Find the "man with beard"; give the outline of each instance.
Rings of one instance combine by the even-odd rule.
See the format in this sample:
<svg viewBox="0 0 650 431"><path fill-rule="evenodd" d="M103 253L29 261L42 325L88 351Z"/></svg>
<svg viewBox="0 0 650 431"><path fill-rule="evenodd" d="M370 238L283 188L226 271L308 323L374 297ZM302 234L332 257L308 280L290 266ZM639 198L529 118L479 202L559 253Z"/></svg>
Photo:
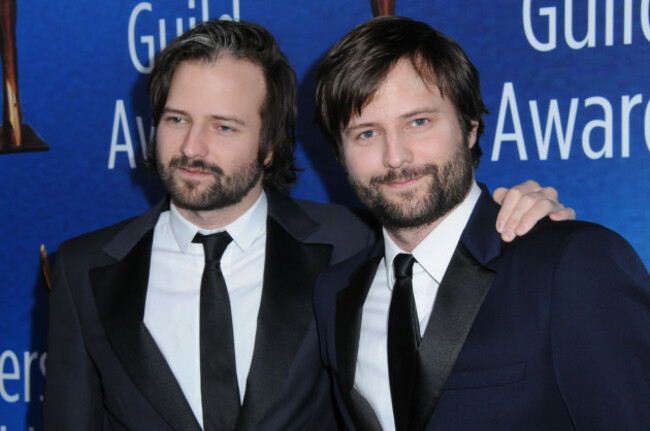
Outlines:
<svg viewBox="0 0 650 431"><path fill-rule="evenodd" d="M373 231L344 207L293 200L281 193L295 181L293 158L296 84L293 71L271 35L258 25L238 22L215 21L203 23L173 41L160 53L150 79L149 91L156 134L148 149L148 162L157 169L170 195L144 215L66 242L59 248L51 297L44 427L50 430L167 430L332 429L336 427L326 373L320 364L311 298L316 276L329 265L349 257L375 240ZM547 213L555 196L532 187L532 199L522 199L522 208L531 208L533 220ZM560 211L560 216L571 216L571 211Z"/></svg>
<svg viewBox="0 0 650 431"><path fill-rule="evenodd" d="M507 245L492 228L499 208L473 178L481 153L478 140L485 127L478 72L455 42L425 24L404 18L384 17L364 23L340 40L325 57L316 77L316 118L359 198L383 224L383 240L320 275L315 292L316 316L323 361L331 374L335 397L347 430L575 430L650 429L650 276L635 252L620 236L598 225L572 221L556 224L543 219L529 234Z"/></svg>

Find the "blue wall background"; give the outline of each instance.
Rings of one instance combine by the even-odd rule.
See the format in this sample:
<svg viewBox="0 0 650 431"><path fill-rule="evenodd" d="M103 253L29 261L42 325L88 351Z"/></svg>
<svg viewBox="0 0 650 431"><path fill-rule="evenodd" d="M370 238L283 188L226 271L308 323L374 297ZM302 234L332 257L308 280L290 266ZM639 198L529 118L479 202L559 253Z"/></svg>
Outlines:
<svg viewBox="0 0 650 431"><path fill-rule="evenodd" d="M292 193L295 197L356 205L340 170L312 122L312 87L317 64L327 49L345 33L372 16L369 0L338 0L303 2L283 0L166 0L98 2L20 0L18 7L16 32L20 94L24 119L50 147L49 151L0 154L0 431L40 429L46 353L47 289L39 265L39 245L44 244L54 261L56 248L63 240L143 212L164 193L156 180L145 175L141 145L150 137L151 128L145 87L151 54L177 35L177 25L184 29L206 18L227 17L261 23L275 35L295 68L300 81L297 161L304 171ZM485 153L477 177L492 188L519 183L530 177L558 189L562 201L576 209L580 219L597 222L621 233L636 249L648 267L650 263L649 211L650 207L650 80L650 0L548 0L436 1L397 0L396 14L424 20L457 40L481 72L484 98L491 112L482 144Z"/></svg>

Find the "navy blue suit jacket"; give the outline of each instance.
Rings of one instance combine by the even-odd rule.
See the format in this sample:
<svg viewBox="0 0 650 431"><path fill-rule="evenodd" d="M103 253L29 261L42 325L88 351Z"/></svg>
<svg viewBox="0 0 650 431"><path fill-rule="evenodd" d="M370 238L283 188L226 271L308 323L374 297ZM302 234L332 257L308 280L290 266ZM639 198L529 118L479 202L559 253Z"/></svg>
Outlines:
<svg viewBox="0 0 650 431"><path fill-rule="evenodd" d="M580 222L553 222L544 219L527 235L510 244L502 243L494 227L498 207L483 190L442 282L419 351L419 371L416 400L411 409L412 430L443 430L650 430L650 278L643 264L628 243L615 233L595 224ZM316 315L323 359L331 373L336 400L348 429L367 430L379 429L378 421L369 405L353 387L363 302L383 253L383 243L379 244L328 270L318 280L316 290Z"/></svg>
<svg viewBox="0 0 650 431"><path fill-rule="evenodd" d="M174 376L143 322L144 307L150 263L153 229L161 212L169 204L163 202L137 218L64 242L58 250L50 303L46 392L44 403L44 429L53 431L124 430L157 430L200 431L200 427ZM253 356L237 430L303 430L335 427L332 401L327 375L320 362L313 312L313 289L317 275L329 265L351 256L375 240L375 234L345 207L293 200L276 192L267 191L268 205L266 254L262 294Z"/></svg>

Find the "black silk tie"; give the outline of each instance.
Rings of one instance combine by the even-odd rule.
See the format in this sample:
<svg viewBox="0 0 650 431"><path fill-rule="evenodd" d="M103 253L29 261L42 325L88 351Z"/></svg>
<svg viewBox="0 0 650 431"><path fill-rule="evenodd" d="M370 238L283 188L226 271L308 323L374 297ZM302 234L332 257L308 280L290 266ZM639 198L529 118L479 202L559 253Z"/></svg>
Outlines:
<svg viewBox="0 0 650 431"><path fill-rule="evenodd" d="M193 241L203 244L205 256L205 266L201 283L200 308L200 352L201 390L204 431L218 431L234 429L240 411L240 398L237 380L232 320L228 291L220 266L220 260L226 248L232 239L227 232L224 231L209 235L203 235L198 232Z"/></svg>
<svg viewBox="0 0 650 431"><path fill-rule="evenodd" d="M397 431L404 431L409 430L409 411L412 404L417 371L417 351L421 338L417 313L413 292L412 281L412 270L415 259L411 254L398 254L394 260L395 285L393 289L388 322L388 338L387 342L388 356L389 378L394 417Z"/></svg>

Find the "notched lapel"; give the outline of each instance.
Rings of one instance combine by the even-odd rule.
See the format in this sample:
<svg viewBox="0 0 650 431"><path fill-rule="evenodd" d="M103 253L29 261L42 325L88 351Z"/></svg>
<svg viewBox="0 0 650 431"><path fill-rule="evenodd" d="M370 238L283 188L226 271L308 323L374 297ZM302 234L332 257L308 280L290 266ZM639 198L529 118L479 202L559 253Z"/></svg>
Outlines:
<svg viewBox="0 0 650 431"><path fill-rule="evenodd" d="M439 288L432 313L419 349L418 360L419 371L416 389L416 401L412 408L413 430L423 430L429 421L477 314L497 274L486 268L476 261L465 247L459 243Z"/></svg>
<svg viewBox="0 0 650 431"><path fill-rule="evenodd" d="M253 429L266 412L281 388L308 329L314 318L313 309L313 290L317 276L328 267L333 247L328 244L310 244L301 242L294 238L275 221L269 217L267 223L266 257L262 296L258 317L256 337L253 357L247 383L244 401L236 429Z"/></svg>
<svg viewBox="0 0 650 431"><path fill-rule="evenodd" d="M350 409L350 414L356 426L366 430L380 429L378 420L373 410L367 402L354 388L354 382L358 350L363 305L382 257L380 253L358 268L350 278L348 286L337 294L336 303L336 321L335 330L337 363L340 387L346 404Z"/></svg>
<svg viewBox="0 0 650 431"><path fill-rule="evenodd" d="M113 264L91 269L89 275L100 318L104 327L107 339L129 375L141 392L158 412L174 429L200 431L200 427L173 374L143 322L144 309L147 289L153 238L153 230L149 230L135 246L119 261Z"/></svg>

